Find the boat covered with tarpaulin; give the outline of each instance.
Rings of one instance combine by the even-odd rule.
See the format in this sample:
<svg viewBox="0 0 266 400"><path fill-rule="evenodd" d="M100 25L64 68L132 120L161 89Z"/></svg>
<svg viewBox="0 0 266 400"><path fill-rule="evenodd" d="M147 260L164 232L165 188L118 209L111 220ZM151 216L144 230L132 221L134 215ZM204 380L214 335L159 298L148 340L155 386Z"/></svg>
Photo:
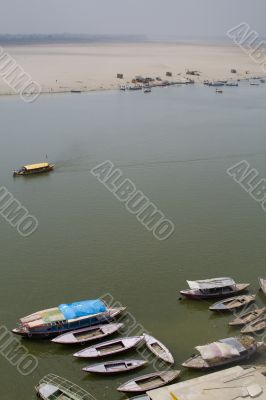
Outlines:
<svg viewBox="0 0 266 400"><path fill-rule="evenodd" d="M53 308L42 310L22 318L20 320L18 328L13 329L13 333L26 337L39 338L56 336L63 333L101 323L108 322L124 310L126 308L108 308L102 300L98 299L94 300L88 300L76 302L68 304L62 304Z"/></svg>
<svg viewBox="0 0 266 400"><path fill-rule="evenodd" d="M223 297L227 297L245 290L249 287L249 283L236 283L235 280L229 277L221 277L209 279L192 281L188 280L187 282L190 289L182 290L180 292L183 296L191 298L200 299L207 299Z"/></svg>
<svg viewBox="0 0 266 400"><path fill-rule="evenodd" d="M249 358L252 354L256 352L257 348L262 344L258 342L252 337L243 335L238 337L231 337L219 340L206 345L194 347L199 353L198 355L194 355L182 364L184 367L198 369L207 369L214 368L241 361Z"/></svg>

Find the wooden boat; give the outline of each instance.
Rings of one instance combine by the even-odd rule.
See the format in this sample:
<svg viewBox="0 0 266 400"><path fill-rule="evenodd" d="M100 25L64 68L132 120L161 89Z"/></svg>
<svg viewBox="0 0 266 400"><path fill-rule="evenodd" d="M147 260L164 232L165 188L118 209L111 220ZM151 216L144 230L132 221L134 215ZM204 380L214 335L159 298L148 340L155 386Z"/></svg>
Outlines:
<svg viewBox="0 0 266 400"><path fill-rule="evenodd" d="M107 356L127 351L137 346L143 342L144 338L143 336L134 336L130 337L126 337L112 340L95 345L82 350L73 354L75 357L94 358Z"/></svg>
<svg viewBox="0 0 266 400"><path fill-rule="evenodd" d="M63 344L83 344L89 341L101 339L118 331L123 325L122 323L112 323L106 324L98 325L77 330L64 334L52 339L52 342Z"/></svg>
<svg viewBox="0 0 266 400"><path fill-rule="evenodd" d="M266 307L262 307L264 308L257 308L249 311L237 317L228 324L231 326L236 326L245 325L250 323L255 320L266 312Z"/></svg>
<svg viewBox="0 0 266 400"><path fill-rule="evenodd" d="M180 292L183 296L194 299L204 299L219 298L228 297L241 292L247 289L251 285L246 283L236 283L232 278L224 277L219 278L215 278L195 281L187 281L188 285L189 285L190 289L182 290Z"/></svg>
<svg viewBox="0 0 266 400"><path fill-rule="evenodd" d="M230 364L237 363L247 359L256 352L259 347L264 343L260 342L256 342L254 338L250 336L242 336L238 337L233 337L220 340L212 343L205 346L197 346L195 350L198 350L200 354L198 355L194 355L182 364L185 368L202 369L208 369L220 367Z"/></svg>
<svg viewBox="0 0 266 400"><path fill-rule="evenodd" d="M226 86L231 87L238 87L239 86L238 82L234 81L230 81L226 83Z"/></svg>
<svg viewBox="0 0 266 400"><path fill-rule="evenodd" d="M130 400L151 400L149 396L147 394L143 394L143 395L131 397Z"/></svg>
<svg viewBox="0 0 266 400"><path fill-rule="evenodd" d="M172 355L168 349L163 344L153 337L147 334L144 334L145 341L147 346L151 352L157 356L159 358L168 363L172 364L174 363L174 359Z"/></svg>
<svg viewBox="0 0 266 400"><path fill-rule="evenodd" d="M92 398L90 394L78 386L67 380L53 374L48 374L43 378L35 388L37 394L41 399L46 400L61 400L65 399L70 400L91 400Z"/></svg>
<svg viewBox="0 0 266 400"><path fill-rule="evenodd" d="M262 278L259 278L260 289L262 290L265 295L266 295L266 279Z"/></svg>
<svg viewBox="0 0 266 400"><path fill-rule="evenodd" d="M160 371L153 373L137 377L119 386L117 390L121 392L143 392L157 388L165 385L177 378L181 372L178 370L171 370L169 371Z"/></svg>
<svg viewBox="0 0 266 400"><path fill-rule="evenodd" d="M130 371L141 367L147 364L147 361L141 360L119 360L117 361L111 361L93 365L83 368L83 371L91 373L104 374L112 374Z"/></svg>
<svg viewBox="0 0 266 400"><path fill-rule="evenodd" d="M53 170L55 166L55 164L51 164L46 162L43 163L27 165L26 165L22 167L18 170L13 171L13 176L22 176L36 174L45 173L49 172Z"/></svg>
<svg viewBox="0 0 266 400"><path fill-rule="evenodd" d="M216 89L216 93L223 93L223 90L221 89Z"/></svg>
<svg viewBox="0 0 266 400"><path fill-rule="evenodd" d="M266 328L266 316L264 315L263 315L241 329L241 333L253 333L265 330Z"/></svg>
<svg viewBox="0 0 266 400"><path fill-rule="evenodd" d="M209 86L218 87L220 87L225 85L226 81L215 81L213 82L209 82Z"/></svg>
<svg viewBox="0 0 266 400"><path fill-rule="evenodd" d="M256 295L243 295L241 296L231 297L231 298L220 301L216 303L209 307L209 310L214 311L232 311L247 305L255 301L255 299Z"/></svg>
<svg viewBox="0 0 266 400"><path fill-rule="evenodd" d="M13 333L29 338L48 338L57 336L64 333L98 324L109 322L124 311L125 307L113 308L108 308L102 300L96 299L98 300L89 300L68 304L62 304L56 307L39 311L25 317L21 318L18 327L12 330Z"/></svg>

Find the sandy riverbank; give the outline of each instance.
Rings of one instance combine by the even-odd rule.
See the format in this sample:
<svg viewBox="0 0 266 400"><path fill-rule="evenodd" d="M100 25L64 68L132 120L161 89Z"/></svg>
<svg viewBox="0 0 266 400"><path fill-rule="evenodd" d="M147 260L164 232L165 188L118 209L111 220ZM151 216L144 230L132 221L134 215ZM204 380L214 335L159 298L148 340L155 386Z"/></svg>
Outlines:
<svg viewBox="0 0 266 400"><path fill-rule="evenodd" d="M115 89L121 84L129 83L137 75L154 77L159 76L164 79L167 71L171 71L173 75L172 80L178 80L186 77L186 69L201 71L200 77L193 77L197 83L206 79L210 80L227 79L242 79L253 76L264 76L261 66L253 61L240 49L236 46L192 44L156 43L143 43L131 44L111 43L113 44L53 45L29 45L4 47L4 50L14 58L34 80L40 83L43 92L61 92L73 90L80 90L84 91L108 89ZM14 93L0 76L0 95ZM116 73L123 73L125 79L121 80L116 78ZM237 69L237 74L231 74L231 68ZM249 71L248 76L245 71Z"/></svg>

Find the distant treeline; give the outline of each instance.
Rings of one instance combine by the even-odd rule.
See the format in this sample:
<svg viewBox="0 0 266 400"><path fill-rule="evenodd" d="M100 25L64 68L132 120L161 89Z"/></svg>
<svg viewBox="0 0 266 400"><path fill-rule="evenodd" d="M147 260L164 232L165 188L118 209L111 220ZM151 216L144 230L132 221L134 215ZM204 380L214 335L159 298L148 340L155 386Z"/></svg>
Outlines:
<svg viewBox="0 0 266 400"><path fill-rule="evenodd" d="M100 35L66 34L30 34L26 35L18 34L15 35L11 34L0 34L0 44L6 45L11 44L53 44L70 43L93 43L120 42L141 42L146 41L146 37L143 35Z"/></svg>

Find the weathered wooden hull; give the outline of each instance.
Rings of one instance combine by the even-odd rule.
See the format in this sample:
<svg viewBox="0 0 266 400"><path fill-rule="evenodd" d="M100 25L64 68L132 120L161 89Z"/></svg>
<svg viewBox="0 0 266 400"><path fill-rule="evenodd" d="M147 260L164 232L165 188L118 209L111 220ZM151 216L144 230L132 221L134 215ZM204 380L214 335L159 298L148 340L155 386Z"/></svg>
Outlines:
<svg viewBox="0 0 266 400"><path fill-rule="evenodd" d="M246 313L236 318L233 321L229 322L230 327L231 326L242 326L250 323L258 318L266 312L266 307L262 307L264 308L259 308L249 311Z"/></svg>
<svg viewBox="0 0 266 400"><path fill-rule="evenodd" d="M207 299L224 298L236 295L246 290L247 290L250 285L251 284L236 284L236 286L235 290L230 291L226 291L226 292L222 291L214 293L204 293L199 290L195 290L191 289L183 290L180 291L180 294L187 298L199 300L200 299Z"/></svg>
<svg viewBox="0 0 266 400"><path fill-rule="evenodd" d="M142 367L147 364L147 361L141 360L119 360L117 361L112 361L90 366L88 367L83 368L83 371L90 373L101 374L114 374L127 372L138 368Z"/></svg>
<svg viewBox="0 0 266 400"><path fill-rule="evenodd" d="M260 287L265 296L266 296L266 279L262 278L259 278L259 281Z"/></svg>
<svg viewBox="0 0 266 400"><path fill-rule="evenodd" d="M157 388L165 385L169 383L178 377L181 371L173 370L171 371L163 371L140 376L127 382L123 385L119 386L117 390L121 392L143 392Z"/></svg>
<svg viewBox="0 0 266 400"><path fill-rule="evenodd" d="M145 334L144 336L146 344L150 351L157 357L161 359L165 362L172 364L174 363L174 359L172 355L165 345L164 345L152 336Z"/></svg>
<svg viewBox="0 0 266 400"><path fill-rule="evenodd" d="M82 350L73 354L75 357L88 358L96 358L103 357L120 353L125 352L134 348L141 344L144 340L144 336L136 336L134 337L126 337L105 342L101 343L95 345Z"/></svg>
<svg viewBox="0 0 266 400"><path fill-rule="evenodd" d="M123 324L109 323L111 324L96 325L92 327L89 327L69 332L62 335L57 336L56 338L52 340L54 343L63 344L83 344L94 340L98 340L115 333L121 328L122 328Z"/></svg>
<svg viewBox="0 0 266 400"><path fill-rule="evenodd" d="M214 311L232 311L243 307L255 301L255 295L249 295L245 296L238 296L227 299L223 301L218 302L209 307L209 310Z"/></svg>
<svg viewBox="0 0 266 400"><path fill-rule="evenodd" d="M245 352L239 356L228 359L223 359L222 361L214 363L208 363L204 360L202 358L200 355L196 356L190 358L181 365L187 368L203 370L208 369L213 369L233 364L241 362L245 360L247 360L255 353L257 349L257 348L256 344L249 349Z"/></svg>

